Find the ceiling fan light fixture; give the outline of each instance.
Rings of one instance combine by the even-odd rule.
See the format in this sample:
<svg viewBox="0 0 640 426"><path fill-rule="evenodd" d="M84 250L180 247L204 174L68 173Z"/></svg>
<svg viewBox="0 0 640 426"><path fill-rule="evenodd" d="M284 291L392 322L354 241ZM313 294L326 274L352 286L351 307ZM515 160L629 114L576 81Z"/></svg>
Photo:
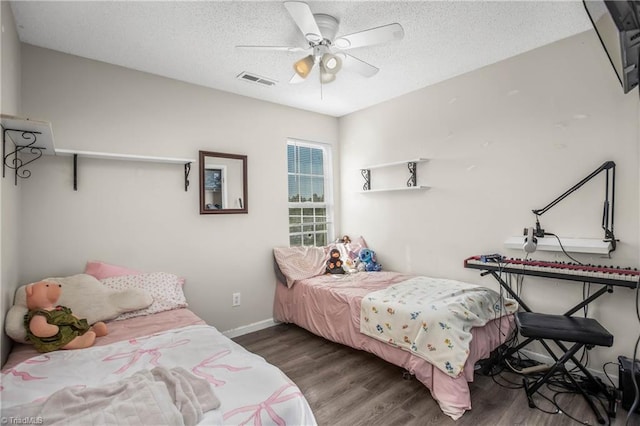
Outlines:
<svg viewBox="0 0 640 426"><path fill-rule="evenodd" d="M322 56L321 63L324 72L330 74L334 75L341 69L342 65L342 60L337 56L330 53L326 53Z"/></svg>
<svg viewBox="0 0 640 426"><path fill-rule="evenodd" d="M307 52L311 50L312 54L293 62L294 73L289 82L293 84L306 80L317 64L320 81L326 83L334 81L336 74L343 68L369 78L379 72L378 68L342 51L344 50L365 47L404 39L404 30L399 23L392 23L355 32L337 37L339 25L339 21L336 17L321 13L314 14L308 4L302 0L284 0L284 7L307 42L305 47L295 46L236 46L243 49L272 50L294 52L303 51Z"/></svg>
<svg viewBox="0 0 640 426"><path fill-rule="evenodd" d="M336 78L336 77L335 73L333 73L321 72L320 75L321 83L323 84L327 84L333 82Z"/></svg>
<svg viewBox="0 0 640 426"><path fill-rule="evenodd" d="M294 63L294 70L300 77L305 78L309 75L314 64L314 58L311 54Z"/></svg>

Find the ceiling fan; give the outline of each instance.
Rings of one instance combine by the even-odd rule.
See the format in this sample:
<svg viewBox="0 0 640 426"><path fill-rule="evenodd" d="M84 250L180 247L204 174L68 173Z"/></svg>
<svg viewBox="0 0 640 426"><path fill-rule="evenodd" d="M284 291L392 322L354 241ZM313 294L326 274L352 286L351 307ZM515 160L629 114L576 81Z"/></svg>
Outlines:
<svg viewBox="0 0 640 426"><path fill-rule="evenodd" d="M321 84L325 84L334 81L338 72L343 68L360 74L366 77L371 77L378 72L378 68L344 52L345 50L379 44L395 40L401 40L404 36L404 29L398 22L357 32L335 38L338 30L339 22L335 17L325 14L313 14L310 8L306 3L297 1L285 1L284 5L308 43L306 47L284 46L268 46L240 45L235 47L242 49L299 52L309 52L309 54L295 62L293 66L295 72L289 83L298 83L305 80L317 63L319 67Z"/></svg>

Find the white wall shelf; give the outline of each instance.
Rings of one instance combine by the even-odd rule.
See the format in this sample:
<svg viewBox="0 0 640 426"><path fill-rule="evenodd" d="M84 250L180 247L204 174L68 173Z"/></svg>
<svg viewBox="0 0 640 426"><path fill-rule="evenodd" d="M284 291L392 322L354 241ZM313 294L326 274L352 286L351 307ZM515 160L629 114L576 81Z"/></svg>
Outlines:
<svg viewBox="0 0 640 426"><path fill-rule="evenodd" d="M185 190L188 191L190 168L195 159L120 154L63 149L55 149L51 122L41 121L1 114L0 119L2 130L2 147L3 165L2 174L4 178L7 168L14 170L14 182L17 186L18 178L27 178L31 176L31 171L25 168L29 164L44 155L64 155L73 157L74 190L77 190L77 160L78 156L89 158L114 160L182 164L184 165ZM29 154L30 158L22 159L20 154ZM7 142L11 142L14 147L7 147Z"/></svg>
<svg viewBox="0 0 640 426"><path fill-rule="evenodd" d="M611 242L600 239L570 238L559 237L565 251L575 253L600 254L609 254L612 248ZM537 238L537 246L536 250L543 251L552 251L561 252L562 249L558 241L555 237L545 237ZM524 236L510 237L504 243L505 248L523 250Z"/></svg>
<svg viewBox="0 0 640 426"><path fill-rule="evenodd" d="M431 187L427 186L413 186L411 187L399 187L378 189L364 190L359 192L362 193L370 193L381 192L402 191L412 191L427 190Z"/></svg>
<svg viewBox="0 0 640 426"><path fill-rule="evenodd" d="M31 171L25 168L29 164L41 157L43 155L55 155L53 135L51 123L43 121L33 120L4 114L0 116L0 122L2 129L2 139L3 177L5 177L7 168L14 170L14 183L16 186L19 178L27 178L31 176ZM20 154L28 154L30 157L24 160ZM11 142L14 147L7 147L7 142Z"/></svg>
<svg viewBox="0 0 640 426"><path fill-rule="evenodd" d="M360 170L365 181L361 193L391 191L412 190L421 190L428 189L428 186L417 186L417 163L425 162L429 160L425 158L418 158L407 160L387 163L362 167ZM371 169L377 169L397 166L404 165L409 169L409 178L405 187L390 188L384 189L371 189Z"/></svg>
<svg viewBox="0 0 640 426"><path fill-rule="evenodd" d="M362 167L360 168L363 169L373 169L389 167L401 165L406 165L409 163L415 163L426 162L429 160L425 158L416 158L418 159L413 159L401 161L387 163L381 164Z"/></svg>
<svg viewBox="0 0 640 426"><path fill-rule="evenodd" d="M99 152L64 149L55 149L56 154L66 156L73 156L74 180L74 190L77 190L77 160L78 156L95 159L101 159L127 161L129 161L163 163L176 164L184 164L185 191L188 190L189 183L188 179L192 163L196 161L194 159L166 157L148 156Z"/></svg>
<svg viewBox="0 0 640 426"><path fill-rule="evenodd" d="M88 158L101 159L144 162L167 163L182 164L195 162L195 159L163 157L124 154L108 153L102 152L84 151L64 149L55 149L56 154L66 156L77 155Z"/></svg>

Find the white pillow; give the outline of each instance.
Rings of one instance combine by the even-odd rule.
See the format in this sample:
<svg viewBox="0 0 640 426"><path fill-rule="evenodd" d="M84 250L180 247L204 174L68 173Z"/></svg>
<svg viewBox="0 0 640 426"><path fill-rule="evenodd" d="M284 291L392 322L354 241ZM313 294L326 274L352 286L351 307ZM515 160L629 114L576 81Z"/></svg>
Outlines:
<svg viewBox="0 0 640 426"><path fill-rule="evenodd" d="M121 320L179 308L183 308L188 306L181 285L182 280L177 275L161 272L111 277L101 280L102 284L110 289L123 291L129 289L133 289L144 290L153 296L153 302L148 307L119 315L115 320Z"/></svg>
<svg viewBox="0 0 640 426"><path fill-rule="evenodd" d="M62 293L56 305L68 306L78 318L86 318L89 324L112 319L125 312L137 310L149 306L153 301L151 294L141 289L127 289L123 291L117 291L104 286L95 277L85 274L78 274L73 276L61 278L47 278L42 280L62 284ZM26 343L26 331L24 327L24 317L27 312L25 284L16 290L14 305L9 309L5 322L5 330L8 336L17 342Z"/></svg>

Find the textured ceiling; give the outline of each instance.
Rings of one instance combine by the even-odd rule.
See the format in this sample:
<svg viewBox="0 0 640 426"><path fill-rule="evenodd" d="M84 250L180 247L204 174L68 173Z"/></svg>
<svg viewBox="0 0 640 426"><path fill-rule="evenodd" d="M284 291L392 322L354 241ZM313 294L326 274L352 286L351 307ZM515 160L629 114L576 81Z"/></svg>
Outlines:
<svg viewBox="0 0 640 426"><path fill-rule="evenodd" d="M250 97L335 116L344 115L590 29L591 25L581 1L413 1L409 2L337 1L307 1L313 13L331 14L340 21L338 36L395 22L404 26L405 36L401 41L349 50L348 53L380 68L380 72L369 79L343 69L334 82L320 86L318 75L313 72L303 84L289 84L293 62L307 54L278 51L249 51L237 49L235 45L278 45L305 46L304 38L281 2L215 1L182 2L178 1L151 2L147 1L104 2L90 1L13 1L11 5L22 42ZM275 80L277 85L267 87L239 80L235 77L244 71Z"/></svg>

